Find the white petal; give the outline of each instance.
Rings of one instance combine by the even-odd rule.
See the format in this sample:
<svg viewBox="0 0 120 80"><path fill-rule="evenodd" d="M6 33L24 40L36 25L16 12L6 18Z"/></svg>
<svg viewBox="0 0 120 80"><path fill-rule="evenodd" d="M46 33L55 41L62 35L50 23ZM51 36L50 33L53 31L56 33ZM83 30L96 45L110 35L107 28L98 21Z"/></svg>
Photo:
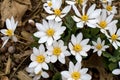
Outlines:
<svg viewBox="0 0 120 80"><path fill-rule="evenodd" d="M81 74L86 74L88 70L88 68L82 68L80 71Z"/></svg>
<svg viewBox="0 0 120 80"><path fill-rule="evenodd" d="M56 16L55 21L58 22L62 20L59 16Z"/></svg>
<svg viewBox="0 0 120 80"><path fill-rule="evenodd" d="M2 34L6 35L7 29L4 29L0 30L0 31Z"/></svg>
<svg viewBox="0 0 120 80"><path fill-rule="evenodd" d="M84 26L83 22L79 22L75 24L77 25L76 26L79 28L83 28Z"/></svg>
<svg viewBox="0 0 120 80"><path fill-rule="evenodd" d="M38 54L39 56L39 50L35 47L33 47L33 54L37 56Z"/></svg>
<svg viewBox="0 0 120 80"><path fill-rule="evenodd" d="M74 65L70 60L69 65L69 72L73 72L74 66Z"/></svg>
<svg viewBox="0 0 120 80"><path fill-rule="evenodd" d="M61 57L59 57L58 60L63 64L65 64L65 58Z"/></svg>
<svg viewBox="0 0 120 80"><path fill-rule="evenodd" d="M47 43L49 46L52 45L53 41L53 38L51 37L49 37L47 41Z"/></svg>
<svg viewBox="0 0 120 80"><path fill-rule="evenodd" d="M49 20L54 20L55 19L55 15L49 15L51 16L47 16L46 19Z"/></svg>
<svg viewBox="0 0 120 80"><path fill-rule="evenodd" d="M15 42L19 41L18 40L16 36L12 36L12 40Z"/></svg>
<svg viewBox="0 0 120 80"><path fill-rule="evenodd" d="M112 20L114 16L113 14L109 16L106 20L107 23L110 23Z"/></svg>
<svg viewBox="0 0 120 80"><path fill-rule="evenodd" d="M78 72L81 67L81 62L77 62L74 67L74 71Z"/></svg>
<svg viewBox="0 0 120 80"><path fill-rule="evenodd" d="M118 47L116 43L114 42L112 43L115 49L118 49Z"/></svg>
<svg viewBox="0 0 120 80"><path fill-rule="evenodd" d="M43 62L42 64L42 68L46 70L50 69L49 68L47 64L48 63Z"/></svg>
<svg viewBox="0 0 120 80"><path fill-rule="evenodd" d="M70 78L71 77L69 72L67 71L63 71L61 72L62 76L64 76L66 78Z"/></svg>
<svg viewBox="0 0 120 80"><path fill-rule="evenodd" d="M35 60L33 63L32 61L29 65L29 68L32 68L37 66L38 64Z"/></svg>
<svg viewBox="0 0 120 80"><path fill-rule="evenodd" d="M6 19L6 25L7 29L11 29L12 31L12 27L11 22L9 19Z"/></svg>
<svg viewBox="0 0 120 80"><path fill-rule="evenodd" d="M45 27L43 27L43 25L39 23L37 23L35 24L38 30L40 30L45 31Z"/></svg>
<svg viewBox="0 0 120 80"><path fill-rule="evenodd" d="M49 76L50 75L46 72L42 72L41 74L43 78L48 78Z"/></svg>
<svg viewBox="0 0 120 80"><path fill-rule="evenodd" d="M96 6L96 4L94 4L88 9L87 14L88 15L90 15L93 11L94 13L94 10Z"/></svg>
<svg viewBox="0 0 120 80"><path fill-rule="evenodd" d="M43 37L42 36L38 42L39 43L43 43L47 41L48 37L46 36Z"/></svg>
<svg viewBox="0 0 120 80"><path fill-rule="evenodd" d="M82 56L81 58L80 54L76 54L76 56L75 57L78 62L81 62L82 60Z"/></svg>
<svg viewBox="0 0 120 80"><path fill-rule="evenodd" d="M77 38L76 42L79 43L81 42L79 41L81 41L83 37L82 33L79 33L76 38Z"/></svg>
<svg viewBox="0 0 120 80"><path fill-rule="evenodd" d="M80 22L80 18L76 17L77 16L72 16L72 17L75 22Z"/></svg>
<svg viewBox="0 0 120 80"><path fill-rule="evenodd" d="M99 15L100 17L101 9L98 9L94 11L89 15L89 18L97 18Z"/></svg>
<svg viewBox="0 0 120 80"><path fill-rule="evenodd" d="M96 28L96 25L94 24L92 24L88 22L86 23L88 27L95 28Z"/></svg>
<svg viewBox="0 0 120 80"><path fill-rule="evenodd" d="M85 74L81 76L81 79L84 80L91 80L92 77L88 74Z"/></svg>
<svg viewBox="0 0 120 80"><path fill-rule="evenodd" d="M34 61L36 60L36 56L33 54L31 54L30 58L33 62Z"/></svg>
<svg viewBox="0 0 120 80"><path fill-rule="evenodd" d="M120 69L116 69L112 71L113 74L118 75L120 74Z"/></svg>
<svg viewBox="0 0 120 80"><path fill-rule="evenodd" d="M80 17L81 17L81 15L79 11L75 5L72 5L73 9L74 10L76 15Z"/></svg>
<svg viewBox="0 0 120 80"><path fill-rule="evenodd" d="M5 39L1 48L3 48L5 46L9 39L9 37L3 37L1 38L6 38L6 41Z"/></svg>
<svg viewBox="0 0 120 80"><path fill-rule="evenodd" d="M83 46L87 44L89 41L89 39L85 39L83 40L82 40L80 44Z"/></svg>
<svg viewBox="0 0 120 80"><path fill-rule="evenodd" d="M81 50L80 55L84 56L88 56L88 55L85 51L82 51Z"/></svg>
<svg viewBox="0 0 120 80"><path fill-rule="evenodd" d="M53 55L54 56L50 56L52 57L50 58L52 63L55 63L57 61L57 57Z"/></svg>
<svg viewBox="0 0 120 80"><path fill-rule="evenodd" d="M35 74L38 74L41 70L41 64L39 64L34 70Z"/></svg>
<svg viewBox="0 0 120 80"><path fill-rule="evenodd" d="M72 6L66 6L62 11L61 13L68 13L70 11L71 7Z"/></svg>

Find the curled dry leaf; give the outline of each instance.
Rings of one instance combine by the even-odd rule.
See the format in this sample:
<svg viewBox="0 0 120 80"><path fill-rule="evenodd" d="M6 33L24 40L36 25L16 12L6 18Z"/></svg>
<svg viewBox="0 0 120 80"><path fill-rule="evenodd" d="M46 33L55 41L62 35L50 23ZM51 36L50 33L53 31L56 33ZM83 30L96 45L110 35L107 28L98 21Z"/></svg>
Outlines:
<svg viewBox="0 0 120 80"><path fill-rule="evenodd" d="M0 80L9 80L7 76L2 76Z"/></svg>
<svg viewBox="0 0 120 80"><path fill-rule="evenodd" d="M33 80L27 75L28 74L24 72L26 71L19 71L17 77L21 80Z"/></svg>
<svg viewBox="0 0 120 80"><path fill-rule="evenodd" d="M22 31L21 34L23 38L29 42L29 43L34 42L34 40L32 34L26 31Z"/></svg>
<svg viewBox="0 0 120 80"><path fill-rule="evenodd" d="M19 25L18 23L19 26L23 24L22 23L21 20L23 16L28 9L31 9L31 4L30 0L4 0L2 4L1 5L1 14L2 26L3 26L5 21L7 18L11 18L12 15L14 17L16 21L19 21Z"/></svg>
<svg viewBox="0 0 120 80"><path fill-rule="evenodd" d="M12 61L10 57L9 57L6 65L5 74L9 74L10 72L11 65Z"/></svg>

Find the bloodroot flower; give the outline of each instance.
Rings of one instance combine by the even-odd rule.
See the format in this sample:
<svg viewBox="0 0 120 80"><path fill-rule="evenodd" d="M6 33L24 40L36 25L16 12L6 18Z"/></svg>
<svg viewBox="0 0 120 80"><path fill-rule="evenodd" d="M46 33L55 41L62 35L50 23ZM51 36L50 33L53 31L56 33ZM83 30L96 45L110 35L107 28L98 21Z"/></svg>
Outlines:
<svg viewBox="0 0 120 80"><path fill-rule="evenodd" d="M6 43L7 43L10 38L15 42L17 41L17 39L15 35L14 36L14 32L17 26L18 22L19 21L15 22L13 17L12 15L11 19L6 19L6 25L7 29L4 29L0 30L1 33L5 35L6 36L0 38L4 41L4 42L2 46L3 47L4 47Z"/></svg>
<svg viewBox="0 0 120 80"><path fill-rule="evenodd" d="M63 77L63 78L67 78L64 80L91 80L91 75L87 74L88 68L82 68L81 70L81 63L78 62L74 65L71 61L69 64L69 71L62 71L61 74Z"/></svg>

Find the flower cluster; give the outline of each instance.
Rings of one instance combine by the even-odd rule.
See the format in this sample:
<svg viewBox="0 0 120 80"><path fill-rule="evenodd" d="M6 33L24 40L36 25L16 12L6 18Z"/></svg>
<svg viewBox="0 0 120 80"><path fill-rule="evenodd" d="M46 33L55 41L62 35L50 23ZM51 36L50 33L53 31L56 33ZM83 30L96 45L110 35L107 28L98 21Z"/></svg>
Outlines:
<svg viewBox="0 0 120 80"><path fill-rule="evenodd" d="M35 23L35 25L38 31L33 34L35 37L39 39L38 42L40 44L38 48L37 47L33 47L33 52L30 57L31 61L32 61L26 69L26 71L30 73L30 76L34 76L33 80L37 80L41 78L41 77L46 78L50 77L46 70L49 70L49 64L51 63L55 63L58 61L62 64L66 64L66 57L68 57L72 55L75 59L76 60L76 64L74 65L72 61L69 62L69 67L68 71L61 71L62 79L63 80L90 80L92 79L91 75L87 74L88 68L80 68L82 67L82 63L83 57L88 57L88 52L93 49L93 53L97 53L98 56L101 56L103 51L106 51L107 47L108 49L110 44L111 45L117 50L120 46L120 30L119 28L118 30L116 25L118 21L113 19L115 14L117 13L116 7L112 5L112 0L100 0L101 4L102 4L102 8L98 9L96 4L92 4L89 8L88 4L87 6L88 0L65 0L65 7L62 6L63 0L47 0L43 5L44 10L49 14L46 18L42 20L42 23ZM14 40L12 41L17 41L16 37L14 36L14 32L16 28L17 24L12 17L10 21L8 18L6 21L6 25L8 29L2 29L1 32L6 36L1 38L4 42L2 48L6 44L10 37ZM72 33L71 34L69 40L67 40L66 44L64 40L64 35L67 36L65 33L66 32L68 28L63 24L64 22L63 18L70 12L74 12L72 16L71 17L75 23L76 25L76 29L79 30L76 34ZM109 42L109 44L106 44L105 40L99 36L98 35L97 40L93 39L86 38L84 37L84 33L81 32L82 29L86 29L88 28L96 29L95 28L99 29L99 33L105 35L105 36ZM120 69L116 69L111 73L116 74L120 74ZM90 45L90 41L91 43L93 45Z"/></svg>

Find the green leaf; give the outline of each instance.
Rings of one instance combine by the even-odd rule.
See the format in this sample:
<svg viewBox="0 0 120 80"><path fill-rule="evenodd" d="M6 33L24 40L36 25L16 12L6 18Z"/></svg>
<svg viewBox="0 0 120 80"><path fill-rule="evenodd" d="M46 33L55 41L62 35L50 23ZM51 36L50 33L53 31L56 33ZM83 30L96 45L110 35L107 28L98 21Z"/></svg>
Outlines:
<svg viewBox="0 0 120 80"><path fill-rule="evenodd" d="M111 58L113 56L107 52L103 52L103 56L107 58Z"/></svg>
<svg viewBox="0 0 120 80"><path fill-rule="evenodd" d="M110 70L111 71L117 67L117 63L110 63L108 66Z"/></svg>
<svg viewBox="0 0 120 80"><path fill-rule="evenodd" d="M53 76L52 80L63 80L61 78L61 74L58 72Z"/></svg>

